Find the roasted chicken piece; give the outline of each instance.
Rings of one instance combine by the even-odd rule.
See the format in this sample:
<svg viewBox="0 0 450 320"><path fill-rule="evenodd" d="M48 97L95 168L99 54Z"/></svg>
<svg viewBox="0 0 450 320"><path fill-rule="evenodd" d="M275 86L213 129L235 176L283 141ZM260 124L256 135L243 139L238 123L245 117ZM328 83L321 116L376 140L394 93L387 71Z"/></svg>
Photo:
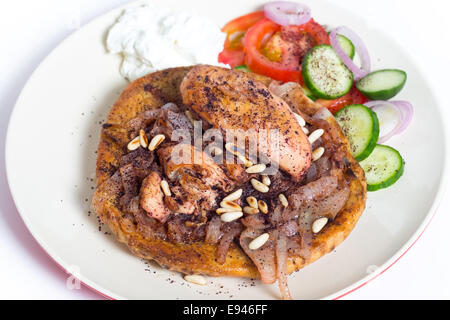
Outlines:
<svg viewBox="0 0 450 320"><path fill-rule="evenodd" d="M164 223L171 212L164 204L164 195L160 187L161 183L161 177L155 172L151 172L147 178L145 178L142 184L141 189L140 196L141 194L140 203L141 207L152 217Z"/></svg>
<svg viewBox="0 0 450 320"><path fill-rule="evenodd" d="M213 187L228 192L232 190L234 184L226 175L217 163L215 163L211 157L201 150L197 150L194 146L182 143L174 145L159 149L157 152L166 175L171 181L176 181L182 179L183 174L188 174L201 178L202 184L210 188Z"/></svg>
<svg viewBox="0 0 450 320"><path fill-rule="evenodd" d="M158 150L158 155L166 176L175 185L172 189L173 193L173 197L166 197L166 203L170 209L177 213L190 214L199 214L217 207L216 199L219 195L219 190L226 192L230 192L233 188L235 184L213 160L209 155L191 145L181 143L177 145L172 145Z"/></svg>
<svg viewBox="0 0 450 320"><path fill-rule="evenodd" d="M255 137L255 131L258 135L257 145L258 153L267 156L271 163L277 163L282 171L287 173L296 181L300 181L311 165L311 145L288 105L280 98L272 94L264 84L253 79L245 73L216 67L200 65L193 68L182 81L180 88L184 104L193 110L204 120L217 129L228 132L233 131L237 140L248 143L248 139ZM278 134L277 138L268 133L272 130Z"/></svg>

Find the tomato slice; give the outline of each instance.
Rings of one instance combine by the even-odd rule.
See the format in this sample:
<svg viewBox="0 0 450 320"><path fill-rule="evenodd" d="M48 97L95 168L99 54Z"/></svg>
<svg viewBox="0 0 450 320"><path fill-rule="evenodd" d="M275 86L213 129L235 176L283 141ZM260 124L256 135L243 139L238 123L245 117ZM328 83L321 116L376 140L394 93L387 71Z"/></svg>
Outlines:
<svg viewBox="0 0 450 320"><path fill-rule="evenodd" d="M349 93L353 102L353 104L363 104L369 101L369 99L367 98L354 86L350 92Z"/></svg>
<svg viewBox="0 0 450 320"><path fill-rule="evenodd" d="M309 49L317 45L330 43L329 36L323 27L312 19L306 24L299 26L282 27L265 17L248 30L244 40L245 63L253 72L261 74L283 82L303 82L301 74L301 60ZM268 49L265 41L268 37L270 39L266 42L272 47ZM277 48L273 48L273 43L276 43Z"/></svg>
<svg viewBox="0 0 450 320"><path fill-rule="evenodd" d="M263 54L262 50L265 40L269 38L281 30L281 26L266 18L265 17L248 30L244 40L245 62L251 71L260 74L265 75L279 81L290 82L290 81L299 82L301 78L301 72L300 61L293 59L289 54L289 47L281 47L281 61L272 61Z"/></svg>
<svg viewBox="0 0 450 320"><path fill-rule="evenodd" d="M260 74L265 75L279 81L288 82L292 81L302 83L301 68L301 60L306 52L313 46L321 44L330 44L328 35L321 25L317 23L312 19L306 24L299 26L295 26L283 27L266 18L263 11L258 11L237 18L226 24L221 30L227 33L227 37L224 45L224 49L219 55L219 62L230 65L233 68L242 64L246 64L251 71ZM291 36L286 38L286 33Z"/></svg>
<svg viewBox="0 0 450 320"><path fill-rule="evenodd" d="M221 30L221 31L226 33L229 34L233 33L237 31L245 31L249 29L249 28L265 17L264 12L265 11L257 11L237 18L227 23Z"/></svg>
<svg viewBox="0 0 450 320"><path fill-rule="evenodd" d="M259 21L264 18L264 11L258 11L237 18L229 22L222 28L222 32L228 33L224 45L224 50L219 54L218 61L221 63L229 65L233 68L240 65L245 64L243 46L243 41L246 31L251 27Z"/></svg>
<svg viewBox="0 0 450 320"><path fill-rule="evenodd" d="M226 33L227 33L227 37L224 46L225 49L238 50L243 50L243 39L247 30L259 21L264 18L264 11L257 11L237 18L227 23L221 30Z"/></svg>
<svg viewBox="0 0 450 320"><path fill-rule="evenodd" d="M363 104L369 101L358 89L354 86L349 93L338 99L334 100L328 100L320 99L316 100L316 102L329 109L331 113L335 114L341 109L347 106L354 104Z"/></svg>
<svg viewBox="0 0 450 320"><path fill-rule="evenodd" d="M232 68L242 65L245 63L245 55L243 50L238 50L224 49L219 55L218 59L219 63L227 64L228 65Z"/></svg>
<svg viewBox="0 0 450 320"><path fill-rule="evenodd" d="M283 26L281 29L282 36L285 40L294 44L300 47L301 51L308 51L313 47L319 45L326 44L330 44L330 40L328 34L322 26L312 19L305 24L298 26L293 25L287 26ZM303 53L302 57L305 55Z"/></svg>
<svg viewBox="0 0 450 320"><path fill-rule="evenodd" d="M306 32L307 33L313 38L315 42L315 46L323 44L330 44L330 39L327 32L326 31L320 24L314 21L314 19L312 19L307 23L298 27L300 31Z"/></svg>

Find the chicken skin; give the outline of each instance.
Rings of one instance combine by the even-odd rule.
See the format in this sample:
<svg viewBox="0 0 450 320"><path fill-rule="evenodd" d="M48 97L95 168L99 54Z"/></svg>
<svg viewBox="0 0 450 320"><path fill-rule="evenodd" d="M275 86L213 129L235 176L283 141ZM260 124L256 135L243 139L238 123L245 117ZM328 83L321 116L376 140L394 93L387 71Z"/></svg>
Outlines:
<svg viewBox="0 0 450 320"><path fill-rule="evenodd" d="M269 159L271 164L277 164L281 170L288 174L296 181L301 181L311 164L311 146L307 137L287 104L280 98L272 94L264 84L255 80L243 72L235 71L218 67L199 65L192 69L183 80L180 87L183 103L194 111L204 120L215 128L227 133L223 136L227 142L236 142L227 140L228 133L232 130L235 139L245 142L248 149L248 139L255 136L255 131L258 136L256 143L258 154L262 154Z"/></svg>

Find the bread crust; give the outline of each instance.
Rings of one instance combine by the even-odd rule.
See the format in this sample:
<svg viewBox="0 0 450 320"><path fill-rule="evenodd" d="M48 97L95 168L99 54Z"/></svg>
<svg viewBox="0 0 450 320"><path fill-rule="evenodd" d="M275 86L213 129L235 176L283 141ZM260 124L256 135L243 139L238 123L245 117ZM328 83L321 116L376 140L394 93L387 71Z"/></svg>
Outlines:
<svg viewBox="0 0 450 320"><path fill-rule="evenodd" d="M126 123L141 112L159 107L168 102L181 104L180 83L192 67L184 67L164 70L147 75L129 84L112 108L102 131L98 149L97 168L97 187L93 200L93 207L101 221L107 224L119 241L127 245L133 254L139 257L155 261L162 266L172 270L188 274L201 274L213 276L231 276L253 278L260 278L258 270L246 254L234 243L230 246L225 263L221 264L216 261L216 253L217 245L211 245L204 242L197 242L190 244L174 244L159 237L140 225L135 225L132 220L121 212L118 205L120 192L117 176L113 175L119 166L120 158L126 151L124 147L130 140ZM306 259L299 256L290 255L288 259L288 273L297 271L333 250L350 234L364 210L366 201L366 184L363 170L351 154L348 142L336 122L331 119L330 126L347 146L347 158L355 175L349 178L350 195L344 207L335 219L331 222L318 234L313 237L311 256ZM311 116L321 107L309 102L302 111ZM254 79L269 85L271 80L263 76L251 75Z"/></svg>

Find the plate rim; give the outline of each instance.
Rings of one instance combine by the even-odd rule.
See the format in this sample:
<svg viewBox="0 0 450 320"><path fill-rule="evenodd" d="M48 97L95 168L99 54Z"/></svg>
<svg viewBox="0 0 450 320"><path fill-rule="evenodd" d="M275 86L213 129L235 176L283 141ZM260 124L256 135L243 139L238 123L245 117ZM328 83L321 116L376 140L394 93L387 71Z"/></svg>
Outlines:
<svg viewBox="0 0 450 320"><path fill-rule="evenodd" d="M114 8L95 17L81 27L70 34L56 45L42 61L37 66L29 77L17 98L9 118L5 142L5 167L7 183L15 206L19 215L28 231L43 250L56 264L60 268L65 272L80 281L84 286L108 299L128 299L118 294L114 293L106 289L84 276L70 273L64 261L47 245L33 229L32 224L21 211L21 207L16 199L14 184L11 180L10 166L11 158L11 129L16 121L17 110L23 97L25 92L36 75L55 53L61 47L77 35L80 30L87 28L98 20L128 7L146 3L146 1L141 0L137 0ZM435 217L438 213L449 178L448 175L449 166L447 160L449 155L448 138L449 129L444 125L442 125L443 134L443 168L441 177L439 181L439 186L429 210L422 222L411 237L407 240L401 248L381 265L376 271L369 274L352 284L347 286L336 292L318 299L325 300L338 300L354 292L368 284L392 267L415 245L427 229ZM431 83L428 75L413 56L405 49L404 53L413 64L420 75L425 77L427 83ZM430 86L429 88L437 102L437 110L442 117L443 111L443 106L442 97L436 93L435 89ZM391 36L383 31L383 35L394 40ZM337 5L345 9L342 5Z"/></svg>

